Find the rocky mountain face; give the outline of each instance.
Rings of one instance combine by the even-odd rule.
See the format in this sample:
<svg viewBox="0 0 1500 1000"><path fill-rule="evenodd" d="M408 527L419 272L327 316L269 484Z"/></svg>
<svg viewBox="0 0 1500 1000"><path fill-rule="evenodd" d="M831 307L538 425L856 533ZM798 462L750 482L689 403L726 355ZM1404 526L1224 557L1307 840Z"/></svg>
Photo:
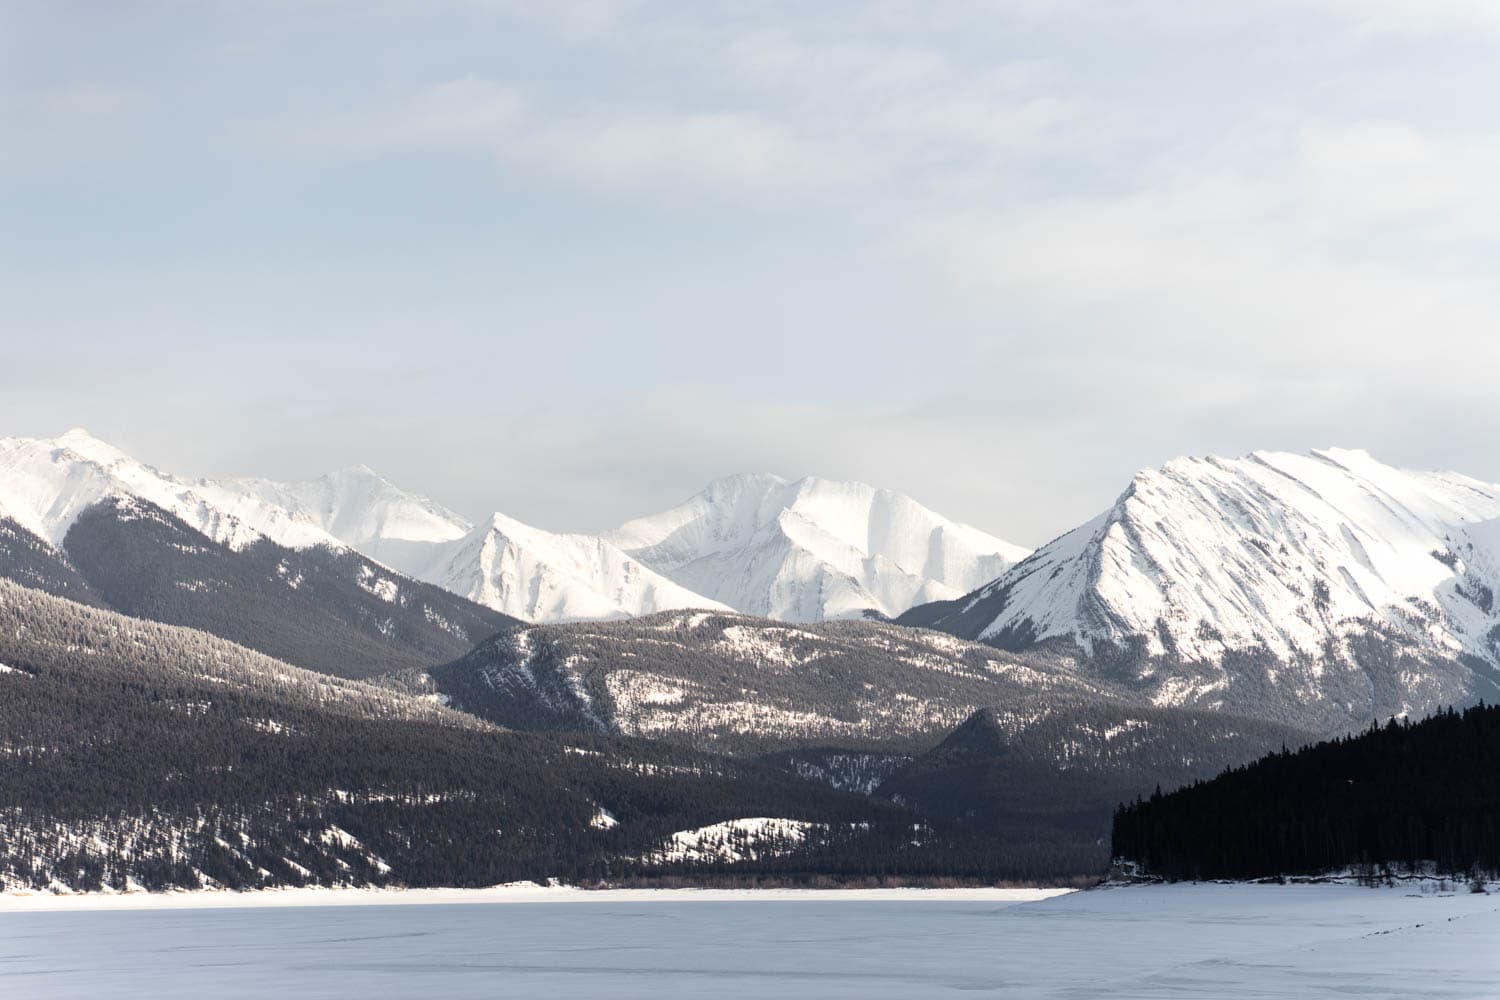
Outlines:
<svg viewBox="0 0 1500 1000"><path fill-rule="evenodd" d="M1500 586L1500 487L1450 473L1413 472L1384 465L1363 452L1332 450L1306 454L1256 453L1241 459L1184 459L1138 475L1108 511L1046 545L990 583L962 598L911 609L900 621L1015 650L1045 646L1072 651L1084 673L1129 685L1157 705L1217 708L1333 731L1378 716L1415 713L1500 693L1500 610L1493 595Z"/></svg>

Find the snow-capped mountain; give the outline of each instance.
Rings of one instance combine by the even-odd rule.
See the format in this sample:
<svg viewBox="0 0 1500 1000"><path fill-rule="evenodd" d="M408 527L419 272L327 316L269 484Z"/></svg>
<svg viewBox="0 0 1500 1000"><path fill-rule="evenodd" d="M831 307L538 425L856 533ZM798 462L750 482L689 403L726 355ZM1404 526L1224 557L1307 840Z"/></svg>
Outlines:
<svg viewBox="0 0 1500 1000"><path fill-rule="evenodd" d="M860 484L809 478L791 482L769 474L722 478L682 505L597 536L544 531L498 513L477 524L425 497L402 489L362 465L299 483L258 479L190 480L168 475L77 429L55 439L0 439L0 514L59 548L76 520L91 507L110 498L142 499L216 541L239 550L263 538L292 549L353 550L402 574L436 585L505 613L537 622L610 618L689 608L737 611L799 622L870 615L894 616L915 605L953 598L996 577L1025 554L1025 550L939 515L902 495Z"/></svg>
<svg viewBox="0 0 1500 1000"><path fill-rule="evenodd" d="M497 513L477 525L423 496L406 492L366 467L358 466L302 483L279 483L262 479L230 480L215 484L220 490L265 502L318 527L354 549L396 570L517 618L535 621L555 621L616 618L690 607L722 609L722 605L681 587L596 536L548 532Z"/></svg>
<svg viewBox="0 0 1500 1000"><path fill-rule="evenodd" d="M612 618L688 608L734 610L792 621L812 621L877 613L890 617L918 603L954 597L998 575L1026 551L967 526L949 521L903 496L860 484L811 479L792 482L768 475L730 477L716 482L683 505L600 536L549 532L497 513L477 526L426 498L404 491L365 467L356 467L301 484L234 479L212 484L226 494L279 509L392 568L514 616L540 622Z"/></svg>
<svg viewBox="0 0 1500 1000"><path fill-rule="evenodd" d="M1126 652L1129 668L1160 704L1312 704L1357 719L1384 712L1420 711L1485 691L1500 657L1500 614L1494 599L1500 576L1500 487L1455 474L1407 471L1384 465L1363 451L1333 450L1299 454L1257 452L1241 459L1180 459L1139 475L1108 511L1041 548L994 581L961 599L911 610L902 620L1018 649L1051 639L1076 642L1085 656L1120 670L1118 653Z"/></svg>
<svg viewBox="0 0 1500 1000"><path fill-rule="evenodd" d="M260 501L318 527L341 542L398 571L416 576L434 561L433 550L437 546L463 538L475 527L464 517L423 496L404 491L366 466L354 466L305 482L281 483L265 479L228 480L213 484L222 492Z"/></svg>
<svg viewBox="0 0 1500 1000"><path fill-rule="evenodd" d="M422 579L514 617L547 622L627 617L685 608L727 610L722 604L689 590L660 575L598 536L554 533L535 528L497 513L456 541L431 547L423 564L412 564L412 571Z"/></svg>
<svg viewBox="0 0 1500 1000"><path fill-rule="evenodd" d="M339 549L344 546L314 522L249 492L206 481L192 482L175 478L139 461L79 428L53 439L0 438L0 515L15 519L23 527L59 548L69 529L83 513L103 499L125 497L144 500L172 514L203 534L232 548L241 548L263 537L294 549L326 544Z"/></svg>
<svg viewBox="0 0 1500 1000"><path fill-rule="evenodd" d="M441 589L394 571L347 547L305 512L236 486L172 477L83 432L74 430L56 439L0 439L0 576L50 593L133 616L200 629L309 668L346 676L377 674L455 656L515 620Z"/></svg>
<svg viewBox="0 0 1500 1000"><path fill-rule="evenodd" d="M744 613L800 622L878 614L892 617L917 604L955 597L996 576L1026 554L1026 550L940 516L903 495L857 483L808 478L790 482L774 475L742 475L717 480L689 501L662 513L632 521L605 536L617 547L681 585Z"/></svg>

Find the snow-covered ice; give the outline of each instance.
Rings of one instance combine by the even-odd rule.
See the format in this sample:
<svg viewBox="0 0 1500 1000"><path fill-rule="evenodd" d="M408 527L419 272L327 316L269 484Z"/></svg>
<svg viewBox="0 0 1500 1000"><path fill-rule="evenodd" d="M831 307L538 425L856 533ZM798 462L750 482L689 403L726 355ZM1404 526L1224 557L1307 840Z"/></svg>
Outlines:
<svg viewBox="0 0 1500 1000"><path fill-rule="evenodd" d="M989 995L1017 998L1420 998L1495 998L1500 991L1500 896L1343 886L1177 886L1102 890L1041 898L1042 893L991 891L859 893L585 892L557 889L459 893L316 893L0 900L0 994L9 998L265 996L327 997L432 996L894 998Z"/></svg>

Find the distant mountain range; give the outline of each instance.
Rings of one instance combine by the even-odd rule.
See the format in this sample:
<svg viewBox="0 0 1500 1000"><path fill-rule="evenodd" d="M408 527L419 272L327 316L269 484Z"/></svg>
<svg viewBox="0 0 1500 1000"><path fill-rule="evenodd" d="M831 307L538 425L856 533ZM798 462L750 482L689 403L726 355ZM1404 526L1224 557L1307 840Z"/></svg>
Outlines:
<svg viewBox="0 0 1500 1000"><path fill-rule="evenodd" d="M203 628L301 664L358 675L450 660L515 619L540 624L636 617L689 609L805 623L884 617L1016 652L1044 648L1075 661L1074 673L1164 706L1218 708L1327 733L1371 718L1500 695L1500 487L1450 473L1411 472L1384 465L1363 452L1256 453L1241 459L1182 459L1139 473L1110 509L1032 553L939 515L899 494L855 483L746 474L718 480L681 505L598 535L562 534L531 527L499 513L476 523L359 465L301 484L256 479L192 480L170 476L77 429L55 439L0 438L0 574L95 605ZM253 577L259 594L230 610L213 593Z"/></svg>
<svg viewBox="0 0 1500 1000"><path fill-rule="evenodd" d="M798 622L865 616L892 617L916 604L956 596L988 580L1025 555L1026 550L944 518L901 495L860 484L807 478L794 483L767 474L721 479L679 507L600 535L551 533L497 513L477 525L421 496L404 492L364 466L303 483L238 480L215 483L214 488L285 512L388 566L518 618L539 622L619 618L686 608L729 610Z"/></svg>
<svg viewBox="0 0 1500 1000"><path fill-rule="evenodd" d="M1160 706L1221 709L1321 733L1500 694L1500 488L1461 475L1393 469L1361 451L1259 452L1240 459L1181 459L1138 474L1110 509L1032 553L936 514L907 497L855 483L746 474L718 480L681 505L599 535L555 534L496 513L478 524L361 466L298 484L255 479L187 480L158 471L80 430L52 439L0 438L0 574L53 593L138 616L199 627L301 665L359 676L449 662L515 621L543 624L641 617L688 609L805 624L842 619L891 619L1014 652L1043 650L1070 663L1070 676ZM694 645L694 630L677 630L668 641Z"/></svg>
<svg viewBox="0 0 1500 1000"><path fill-rule="evenodd" d="M874 615L892 617L917 604L954 597L992 579L1027 554L1027 550L940 516L903 495L857 483L808 478L790 482L771 475L746 475L720 479L689 501L661 514L634 520L605 536L612 544L683 586L745 614L799 623Z"/></svg>
<svg viewBox="0 0 1500 1000"><path fill-rule="evenodd" d="M1500 698L1500 488L1455 474L1400 471L1353 450L1182 460L1139 474L1108 511L1030 554L893 493L854 483L745 474L719 480L681 505L598 535L555 534L496 513L476 523L361 466L302 483L183 479L160 471L79 430L54 439L0 438L0 882L33 886L372 884L458 884L563 873L582 879L761 874L1058 879L1103 869L1108 817L1118 802L1382 718ZM670 845L710 841L723 849L688 857Z"/></svg>
<svg viewBox="0 0 1500 1000"><path fill-rule="evenodd" d="M291 550L352 550L395 572L434 585L508 616L538 622L619 618L686 608L738 611L792 621L871 616L891 618L916 604L956 596L996 576L1025 554L1025 550L938 515L901 495L860 484L811 479L789 482L768 474L721 479L681 506L600 535L554 533L496 513L477 524L425 497L402 490L365 466L352 467L308 482L282 483L262 479L188 480L165 474L78 429L54 439L0 438L0 514L59 549L73 525L89 508L104 500L126 498L149 503L233 551L266 540Z"/></svg>

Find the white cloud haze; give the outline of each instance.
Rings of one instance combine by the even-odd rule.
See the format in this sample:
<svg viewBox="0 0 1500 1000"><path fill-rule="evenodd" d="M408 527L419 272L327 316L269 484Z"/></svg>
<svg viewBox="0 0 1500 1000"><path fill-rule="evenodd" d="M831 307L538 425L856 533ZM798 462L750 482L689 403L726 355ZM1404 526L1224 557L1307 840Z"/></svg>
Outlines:
<svg viewBox="0 0 1500 1000"><path fill-rule="evenodd" d="M594 528L680 500L712 476L746 469L857 478L909 492L939 510L1022 542L1042 542L1113 500L1133 470L1179 454L1350 445L1407 465L1449 467L1500 481L1500 413L1488 400L1500 369L1493 234L1500 219L1494 4L1448 0L1279 0L1234 6L1170 0L779 4L456 0L440 3L51 6L8 12L0 123L16 143L0 153L0 195L9 210L0 243L0 433L52 434L79 422L173 471L293 476L360 461L476 515L494 507L550 528Z"/></svg>

